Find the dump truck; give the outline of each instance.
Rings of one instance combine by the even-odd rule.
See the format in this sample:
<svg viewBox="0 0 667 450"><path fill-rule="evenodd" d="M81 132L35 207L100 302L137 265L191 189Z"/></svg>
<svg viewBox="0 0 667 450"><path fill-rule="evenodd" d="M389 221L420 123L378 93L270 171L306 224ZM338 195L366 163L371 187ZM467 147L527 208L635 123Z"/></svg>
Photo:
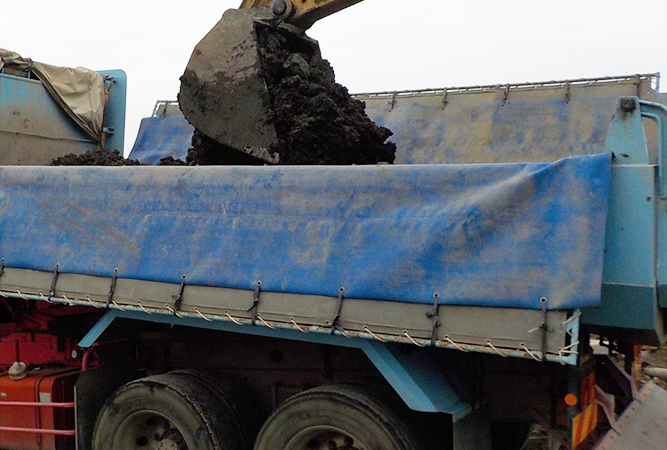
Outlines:
<svg viewBox="0 0 667 450"><path fill-rule="evenodd" d="M532 423L546 431L549 449L664 449L667 391L641 377L641 346L664 346L667 315L667 98L658 92L658 74L358 95L372 120L393 130L397 164L342 166L155 166L165 156L182 157L195 130L174 102L158 102L152 117L144 119L130 156L145 165L121 167L51 167L52 158L103 146L122 150L123 120L125 79L122 71L55 71L94 80L80 87L86 98L101 98L102 108L83 107L99 123L90 134L72 115L74 103L57 95L58 83L45 67L4 51L0 79L0 341L0 449L52 449L319 449L358 450L521 449Z"/></svg>

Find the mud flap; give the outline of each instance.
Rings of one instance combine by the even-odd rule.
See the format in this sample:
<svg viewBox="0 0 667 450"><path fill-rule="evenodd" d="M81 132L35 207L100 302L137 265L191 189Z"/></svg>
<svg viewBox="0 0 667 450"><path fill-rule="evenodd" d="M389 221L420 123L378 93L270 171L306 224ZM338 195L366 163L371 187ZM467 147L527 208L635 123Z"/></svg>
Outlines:
<svg viewBox="0 0 667 450"><path fill-rule="evenodd" d="M453 446L454 450L492 450L490 411L486 408L482 407L458 421L454 422Z"/></svg>
<svg viewBox="0 0 667 450"><path fill-rule="evenodd" d="M664 450L667 446L667 435L665 431L667 427L667 392L649 381L642 389L637 397L626 409L618 421L615 429L610 430L593 450L633 450L637 449L648 450Z"/></svg>

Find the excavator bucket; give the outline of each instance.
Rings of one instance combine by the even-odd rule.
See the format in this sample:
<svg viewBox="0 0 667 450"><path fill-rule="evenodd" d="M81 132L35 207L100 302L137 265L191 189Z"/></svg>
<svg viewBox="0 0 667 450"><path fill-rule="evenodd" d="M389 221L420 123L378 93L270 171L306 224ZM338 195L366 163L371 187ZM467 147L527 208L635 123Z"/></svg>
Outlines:
<svg viewBox="0 0 667 450"><path fill-rule="evenodd" d="M271 104L268 90L262 72L256 28L255 13L248 11L230 9L225 12L222 18L195 48L181 80L179 99L180 108L187 119L196 129L219 143L268 163L277 163L277 156L271 154L270 149L276 142L276 131L270 121Z"/></svg>

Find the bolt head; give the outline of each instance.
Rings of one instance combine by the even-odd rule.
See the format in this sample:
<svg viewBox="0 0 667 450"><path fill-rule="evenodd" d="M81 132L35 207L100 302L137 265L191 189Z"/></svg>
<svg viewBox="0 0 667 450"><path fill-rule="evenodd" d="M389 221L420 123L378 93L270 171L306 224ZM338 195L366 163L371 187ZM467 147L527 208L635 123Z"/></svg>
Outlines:
<svg viewBox="0 0 667 450"><path fill-rule="evenodd" d="M286 0L275 0L272 4L272 12L276 17L280 17L284 15L286 12L288 7L286 3Z"/></svg>
<svg viewBox="0 0 667 450"><path fill-rule="evenodd" d="M623 111L627 112L631 112L635 110L636 108L636 102L631 98L622 98L620 102L620 106Z"/></svg>

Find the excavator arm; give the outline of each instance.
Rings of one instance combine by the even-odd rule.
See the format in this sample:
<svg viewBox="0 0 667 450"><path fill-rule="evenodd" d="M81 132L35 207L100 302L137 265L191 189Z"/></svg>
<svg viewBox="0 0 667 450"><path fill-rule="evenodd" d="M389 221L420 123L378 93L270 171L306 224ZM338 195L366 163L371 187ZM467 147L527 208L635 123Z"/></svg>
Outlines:
<svg viewBox="0 0 667 450"><path fill-rule="evenodd" d="M245 10L265 6L269 6L272 15L282 21L286 22L299 28L305 30L311 27L316 21L362 1L363 0L243 0L239 8Z"/></svg>

